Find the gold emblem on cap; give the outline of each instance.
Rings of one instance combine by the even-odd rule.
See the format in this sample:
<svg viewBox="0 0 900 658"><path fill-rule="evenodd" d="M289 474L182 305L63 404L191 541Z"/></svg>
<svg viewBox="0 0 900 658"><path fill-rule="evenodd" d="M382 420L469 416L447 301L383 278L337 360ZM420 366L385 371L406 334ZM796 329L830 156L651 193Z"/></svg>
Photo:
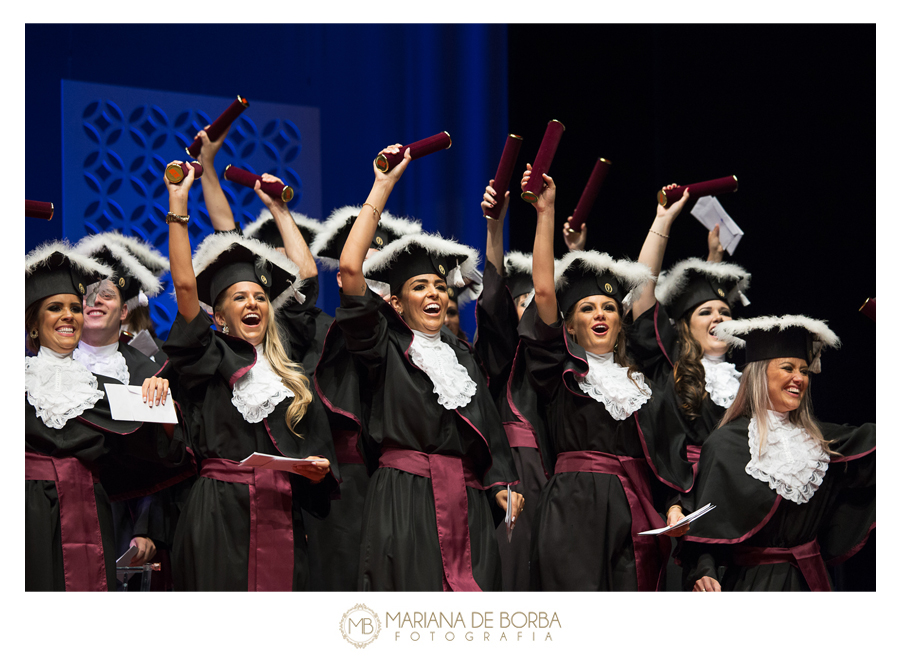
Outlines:
<svg viewBox="0 0 900 658"><path fill-rule="evenodd" d="M445 275L446 274L445 269L443 265L439 265L438 268L439 271L441 275Z"/></svg>
<svg viewBox="0 0 900 658"><path fill-rule="evenodd" d="M381 236L377 236L375 239L376 244L380 246L383 246L384 242L383 238Z"/></svg>
<svg viewBox="0 0 900 658"><path fill-rule="evenodd" d="M119 287L124 288L125 286L125 281L124 277L120 277L119 281L118 282Z"/></svg>
<svg viewBox="0 0 900 658"><path fill-rule="evenodd" d="M454 292L453 288L448 288L447 291L449 297L453 297L455 294L455 290Z"/></svg>
<svg viewBox="0 0 900 658"><path fill-rule="evenodd" d="M83 294L85 293L85 289L82 283L79 283L78 285L78 289L81 294Z"/></svg>
<svg viewBox="0 0 900 658"><path fill-rule="evenodd" d="M604 286L605 291L609 293L611 293L613 289L610 283L606 283Z"/></svg>
<svg viewBox="0 0 900 658"><path fill-rule="evenodd" d="M260 278L261 282L265 285L268 285L267 277L265 275L261 275Z"/></svg>
<svg viewBox="0 0 900 658"><path fill-rule="evenodd" d="M721 288L718 288L717 291L719 295L719 296L724 297L725 295L725 294Z"/></svg>

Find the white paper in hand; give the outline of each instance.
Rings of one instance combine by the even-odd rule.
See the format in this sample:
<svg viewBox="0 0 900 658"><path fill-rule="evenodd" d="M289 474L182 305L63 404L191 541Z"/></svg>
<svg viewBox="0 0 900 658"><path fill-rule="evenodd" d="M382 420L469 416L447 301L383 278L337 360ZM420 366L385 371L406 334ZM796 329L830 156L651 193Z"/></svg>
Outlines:
<svg viewBox="0 0 900 658"><path fill-rule="evenodd" d="M135 545L130 545L126 552L116 560L116 567L127 567L130 565L131 561L138 552L138 547Z"/></svg>
<svg viewBox="0 0 900 658"><path fill-rule="evenodd" d="M109 402L112 417L116 420L176 424L177 420L175 409L171 394L167 394L165 402L159 405L150 406L142 400L142 387L105 383L105 388Z"/></svg>
<svg viewBox="0 0 900 658"><path fill-rule="evenodd" d="M315 457L300 459L255 452L240 462L241 465L248 466L259 469L269 469L280 470L288 472L301 473L300 465L307 463L319 461Z"/></svg>
<svg viewBox="0 0 900 658"><path fill-rule="evenodd" d="M722 247L732 256L735 249L742 236L743 232L726 212L720 202L713 196L699 198L690 212L711 232L717 224L721 224L719 237Z"/></svg>
<svg viewBox="0 0 900 658"><path fill-rule="evenodd" d="M688 524L716 508L716 505L709 503L696 511L686 516L676 523L671 526L667 526L638 533L640 535L658 535L670 531Z"/></svg>

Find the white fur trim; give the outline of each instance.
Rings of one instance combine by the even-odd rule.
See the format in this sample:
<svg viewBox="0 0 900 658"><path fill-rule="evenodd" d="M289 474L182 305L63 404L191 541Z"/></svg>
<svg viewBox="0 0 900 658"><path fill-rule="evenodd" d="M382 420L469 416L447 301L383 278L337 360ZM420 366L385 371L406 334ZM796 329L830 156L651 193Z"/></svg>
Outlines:
<svg viewBox="0 0 900 658"><path fill-rule="evenodd" d="M113 270L108 266L97 261L89 256L75 252L72 245L66 241L56 241L45 243L37 247L25 256L25 273L27 277L47 262L52 254L57 251L65 255L73 266L82 272L90 276L109 277L113 275Z"/></svg>
<svg viewBox="0 0 900 658"><path fill-rule="evenodd" d="M105 234L107 238L119 244L129 250L141 263L145 267L154 273L159 272L159 276L168 271L169 271L169 259L149 243L139 238L132 236L127 236L117 232L110 232Z"/></svg>
<svg viewBox="0 0 900 658"><path fill-rule="evenodd" d="M269 208L263 207L255 220L242 229L244 237L255 239L256 234L265 223L275 220ZM321 222L300 213L291 211L292 218L296 224L309 230L315 239L322 227Z"/></svg>
<svg viewBox="0 0 900 658"><path fill-rule="evenodd" d="M99 233L82 238L74 247L75 252L92 257L105 248L120 262L125 269L128 276L137 280L140 288L148 297L152 298L161 292L162 286L160 279L149 269L127 248L115 240L109 240L107 233Z"/></svg>
<svg viewBox="0 0 900 658"><path fill-rule="evenodd" d="M350 217L357 217L363 206L344 206L335 209L323 223L310 248L314 256L321 261L324 270L336 270L339 266L339 260L318 255L334 238L337 233L345 226ZM379 217L379 225L398 236L421 233L422 229L420 220L393 217L388 211L384 210Z"/></svg>
<svg viewBox="0 0 900 658"><path fill-rule="evenodd" d="M749 288L750 274L745 270L736 264L724 262L710 262L697 258L689 258L676 263L671 269L660 274L658 283L655 289L655 295L660 304L667 307L685 289L689 281L689 273L695 271L719 279L723 279L734 283L727 292L726 298L730 304L742 297L744 292ZM741 303L749 305L749 301Z"/></svg>
<svg viewBox="0 0 900 658"><path fill-rule="evenodd" d="M447 282L451 285L457 271L464 281L470 281L474 279L480 257L477 251L452 239L444 238L438 234L424 233L406 235L401 238L390 243L383 249L366 260L363 265L363 273L365 277L372 278L371 273L389 269L401 253L408 252L411 246L419 246L425 249L428 253L438 256L456 256L460 258L466 257L461 264L447 273Z"/></svg>
<svg viewBox="0 0 900 658"><path fill-rule="evenodd" d="M642 287L654 279L649 267L643 264L625 259L619 260L612 258L609 254L593 251L578 251L569 253L555 262L555 288L557 293L569 282L563 273L576 261L582 261L585 266L599 275L608 272L624 283L628 291L633 293L633 298L639 298Z"/></svg>
<svg viewBox="0 0 900 658"><path fill-rule="evenodd" d="M786 315L781 317L775 316L763 316L745 319L723 321L714 328L714 332L719 339L737 347L744 348L745 342L740 336L745 335L753 331L767 331L775 329L781 331L791 327L803 327L813 334L815 340L833 348L838 348L841 344L836 334L828 328L826 322L799 315Z"/></svg>
<svg viewBox="0 0 900 658"><path fill-rule="evenodd" d="M509 276L514 273L526 273L531 276L533 272L533 263L532 254L527 254L517 251L509 251L504 258L504 267L507 271L505 275Z"/></svg>
<svg viewBox="0 0 900 658"><path fill-rule="evenodd" d="M462 308L471 301L478 299L483 289L483 275L481 271L476 270L473 275L472 279L468 281L464 281L465 287L456 300L458 308Z"/></svg>

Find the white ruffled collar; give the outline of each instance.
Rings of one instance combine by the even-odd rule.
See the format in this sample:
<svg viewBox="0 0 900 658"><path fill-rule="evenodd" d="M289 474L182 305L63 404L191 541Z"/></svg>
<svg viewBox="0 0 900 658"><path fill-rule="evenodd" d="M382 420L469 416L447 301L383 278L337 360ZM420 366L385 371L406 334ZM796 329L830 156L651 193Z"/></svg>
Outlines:
<svg viewBox="0 0 900 658"><path fill-rule="evenodd" d="M235 384L233 390L232 402L247 422L252 423L258 423L267 417L282 400L294 396L293 392L285 386L281 378L272 369L264 353L264 348L262 344L255 346L257 354L256 361L249 371L240 377Z"/></svg>
<svg viewBox="0 0 900 658"><path fill-rule="evenodd" d="M118 348L118 342L103 346L90 346L82 340L72 354L73 358L93 373L107 376L116 379L126 385L130 383L130 376L126 360Z"/></svg>
<svg viewBox="0 0 900 658"><path fill-rule="evenodd" d="M705 389L709 394L712 401L719 406L728 409L733 402L739 387L741 374L732 363L725 360L725 355L713 356L704 354L701 359L705 372Z"/></svg>
<svg viewBox="0 0 900 658"><path fill-rule="evenodd" d="M438 403L448 410L466 406L475 394L477 387L465 367L460 364L454 350L440 339L440 332L432 335L412 329L414 336L408 351L411 362L424 371L432 382L434 386L433 392L438 395Z"/></svg>
<svg viewBox="0 0 900 658"><path fill-rule="evenodd" d="M594 399L602 403L611 416L616 420L624 420L648 401L651 396L651 392L641 373L634 373L634 379L629 377L627 368L615 363L612 352L601 355L585 352L589 369L585 376L576 375L576 380L581 390Z"/></svg>
<svg viewBox="0 0 900 658"><path fill-rule="evenodd" d="M98 389L98 381L85 366L71 358L71 354L60 354L41 346L37 356L25 358L25 388L27 399L45 425L54 429L61 429L69 419L79 416L84 410L92 408L96 402L104 397L104 392Z"/></svg>
<svg viewBox="0 0 900 658"><path fill-rule="evenodd" d="M759 429L756 415L752 418L749 425L748 442L751 458L745 468L746 472L756 479L768 484L771 489L784 498L798 504L808 502L821 484L828 468L830 457L818 443L805 430L790 423L787 414L768 410L766 417L768 428L765 447L760 455Z"/></svg>

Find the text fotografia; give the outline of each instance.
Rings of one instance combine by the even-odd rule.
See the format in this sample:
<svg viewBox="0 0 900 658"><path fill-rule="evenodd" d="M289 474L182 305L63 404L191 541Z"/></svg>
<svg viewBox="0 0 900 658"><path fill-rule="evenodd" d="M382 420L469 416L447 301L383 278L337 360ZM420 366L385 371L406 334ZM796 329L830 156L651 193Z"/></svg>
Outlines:
<svg viewBox="0 0 900 658"><path fill-rule="evenodd" d="M395 640L430 641L552 641L551 630L562 628L557 613L537 612L509 612L503 611L498 613L492 612L472 612L467 618L463 613L409 612L386 613L385 631L392 632Z"/></svg>

